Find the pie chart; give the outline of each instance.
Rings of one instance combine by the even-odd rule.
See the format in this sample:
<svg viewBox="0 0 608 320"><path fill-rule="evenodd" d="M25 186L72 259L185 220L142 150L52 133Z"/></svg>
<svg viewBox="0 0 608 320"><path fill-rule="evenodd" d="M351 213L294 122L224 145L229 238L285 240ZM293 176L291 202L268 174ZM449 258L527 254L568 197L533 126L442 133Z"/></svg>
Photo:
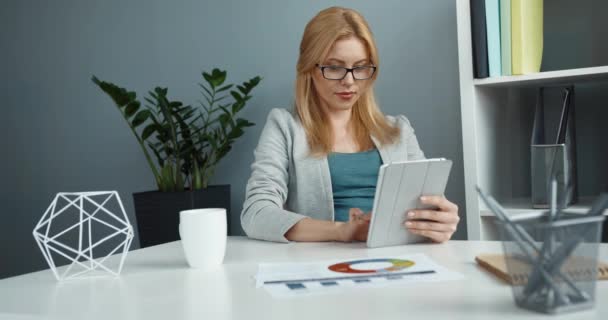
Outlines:
<svg viewBox="0 0 608 320"><path fill-rule="evenodd" d="M402 270L410 267L416 264L412 261L399 259L382 258L378 259L368 259L337 263L332 265L327 268L332 271L341 273L356 274L365 274L384 273L388 273ZM356 266L358 264L369 264L372 263L388 263L392 265L386 268L370 269L357 269Z"/></svg>

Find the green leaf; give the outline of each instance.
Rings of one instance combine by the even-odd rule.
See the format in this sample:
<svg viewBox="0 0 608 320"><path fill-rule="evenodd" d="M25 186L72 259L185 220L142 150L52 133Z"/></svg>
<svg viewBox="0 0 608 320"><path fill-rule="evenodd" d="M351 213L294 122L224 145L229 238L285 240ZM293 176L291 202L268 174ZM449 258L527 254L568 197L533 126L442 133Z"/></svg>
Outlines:
<svg viewBox="0 0 608 320"><path fill-rule="evenodd" d="M155 87L154 90L154 92L150 92L150 95L157 100L161 97L166 96L169 89L160 87Z"/></svg>
<svg viewBox="0 0 608 320"><path fill-rule="evenodd" d="M167 158L172 158L172 157L174 154L174 149L171 147L167 145L166 145L163 150L167 156Z"/></svg>
<svg viewBox="0 0 608 320"><path fill-rule="evenodd" d="M192 179L193 177L192 185L193 183L193 189L201 189L202 187L202 179L200 170L197 161L194 161L193 163L194 169L192 175L193 175Z"/></svg>
<svg viewBox="0 0 608 320"><path fill-rule="evenodd" d="M202 73L204 79L212 86L212 88L214 87L213 82L213 80L212 75L209 74L205 72Z"/></svg>
<svg viewBox="0 0 608 320"><path fill-rule="evenodd" d="M234 98L237 101L242 101L243 99L241 95L237 92L233 90L234 91L230 91L230 93Z"/></svg>
<svg viewBox="0 0 608 320"><path fill-rule="evenodd" d="M219 107L224 113L229 115L230 117L231 115L231 114L229 110L228 110L226 105L220 105Z"/></svg>
<svg viewBox="0 0 608 320"><path fill-rule="evenodd" d="M201 91L201 93L211 107L211 101L214 96L214 95L211 91L214 89L212 88L210 89L205 86L204 85L199 83L199 85L204 91L205 92Z"/></svg>
<svg viewBox="0 0 608 320"><path fill-rule="evenodd" d="M258 76L255 77L251 79L250 78L249 84L251 88L252 88L258 85L261 80L262 79Z"/></svg>
<svg viewBox="0 0 608 320"><path fill-rule="evenodd" d="M168 105L170 109L177 109L183 105L182 102L178 101L173 101L168 104Z"/></svg>
<svg viewBox="0 0 608 320"><path fill-rule="evenodd" d="M150 143L148 143L148 145L153 152L157 159L157 161L159 165L159 167L163 167L164 163L164 159L161 157L160 153L154 145Z"/></svg>
<svg viewBox="0 0 608 320"><path fill-rule="evenodd" d="M133 92L129 92L125 89L118 86L112 83L102 81L97 78L94 75L91 80L103 91L111 97L111 98L118 107L121 108L128 104L128 103L136 98L136 94Z"/></svg>
<svg viewBox="0 0 608 320"><path fill-rule="evenodd" d="M132 116L139 110L140 106L140 102L138 101L131 101L126 105L125 112L126 117L130 118Z"/></svg>
<svg viewBox="0 0 608 320"><path fill-rule="evenodd" d="M228 123L230 118L229 114L224 113L219 116L219 119L221 127L226 127L227 123Z"/></svg>
<svg viewBox="0 0 608 320"><path fill-rule="evenodd" d="M218 98L215 98L215 102L217 103L229 97L226 95L222 96Z"/></svg>
<svg viewBox="0 0 608 320"><path fill-rule="evenodd" d="M161 170L161 175L163 183L163 185L165 189L164 191L173 191L175 190L173 170L171 163L165 163Z"/></svg>
<svg viewBox="0 0 608 320"><path fill-rule="evenodd" d="M236 102L232 105L232 114L235 114L239 112L245 106L245 102L241 100Z"/></svg>
<svg viewBox="0 0 608 320"><path fill-rule="evenodd" d="M229 85L224 86L220 88L217 90L215 91L217 92L219 92L217 93L225 91L233 87L233 84L229 84Z"/></svg>
<svg viewBox="0 0 608 320"><path fill-rule="evenodd" d="M144 97L144 99L147 103L148 101L148 104L152 106L156 105L156 102L148 97Z"/></svg>
<svg viewBox="0 0 608 320"><path fill-rule="evenodd" d="M161 127L163 126L157 126L157 131L158 133L156 137L161 143L165 143L169 141L169 134Z"/></svg>
<svg viewBox="0 0 608 320"><path fill-rule="evenodd" d="M206 109L209 107L207 106L211 107L212 105L212 101L208 98L205 96L204 97L207 103L207 105L204 105L201 101L200 104L201 106Z"/></svg>
<svg viewBox="0 0 608 320"><path fill-rule="evenodd" d="M180 113L184 113L186 111L190 111L194 109L190 106L188 105L184 105L186 106L183 106L176 108L176 112Z"/></svg>
<svg viewBox="0 0 608 320"><path fill-rule="evenodd" d="M209 134L205 134L205 141L208 141L210 145L211 145L213 149L217 149L217 139L213 136Z"/></svg>
<svg viewBox="0 0 608 320"><path fill-rule="evenodd" d="M151 114L149 110L140 110L135 116L132 122L132 126L135 128L142 124L143 123L149 118Z"/></svg>
<svg viewBox="0 0 608 320"><path fill-rule="evenodd" d="M255 125L255 124L244 119L240 118L236 120L237 126L238 127L250 127Z"/></svg>
<svg viewBox="0 0 608 320"><path fill-rule="evenodd" d="M243 135L244 133L244 131L239 127L237 127L229 133L228 136L229 139L235 139Z"/></svg>
<svg viewBox="0 0 608 320"><path fill-rule="evenodd" d="M184 120L188 120L192 118L195 113L195 111L193 110L189 110L191 111L188 111L184 114L183 115Z"/></svg>
<svg viewBox="0 0 608 320"><path fill-rule="evenodd" d="M229 123L231 127L234 127L236 125L233 120L232 115L229 110L225 107L224 106L220 106L220 107L224 112L224 113L227 117L227 123ZM224 125L223 123L222 128L224 132L224 127L226 127L225 123Z"/></svg>
<svg viewBox="0 0 608 320"><path fill-rule="evenodd" d="M145 140L154 133L155 133L157 129L157 125L155 124L151 124L147 126L146 126L143 131L141 136L142 140Z"/></svg>
<svg viewBox="0 0 608 320"><path fill-rule="evenodd" d="M225 81L227 73L226 71L221 71L220 69L216 68L215 67L212 71L212 76L214 84L214 87L218 87L222 85Z"/></svg>

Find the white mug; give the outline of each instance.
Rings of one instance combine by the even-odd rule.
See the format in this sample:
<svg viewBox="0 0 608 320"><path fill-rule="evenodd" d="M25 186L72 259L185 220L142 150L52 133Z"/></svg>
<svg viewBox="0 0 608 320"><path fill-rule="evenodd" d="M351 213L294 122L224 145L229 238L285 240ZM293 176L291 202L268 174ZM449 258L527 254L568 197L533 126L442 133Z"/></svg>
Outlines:
<svg viewBox="0 0 608 320"><path fill-rule="evenodd" d="M183 249L188 263L193 268L197 268L209 270L219 267L222 263L224 258L227 238L227 224L226 209L220 208L209 208L205 209L199 209L185 210L180 212L180 218L179 231Z"/></svg>

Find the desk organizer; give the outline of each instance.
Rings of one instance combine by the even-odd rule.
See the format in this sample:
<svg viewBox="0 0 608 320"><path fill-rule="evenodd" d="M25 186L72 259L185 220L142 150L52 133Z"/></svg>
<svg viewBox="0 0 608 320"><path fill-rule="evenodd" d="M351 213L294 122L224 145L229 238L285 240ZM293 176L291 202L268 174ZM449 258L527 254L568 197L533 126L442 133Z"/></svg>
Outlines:
<svg viewBox="0 0 608 320"><path fill-rule="evenodd" d="M602 213L608 206L608 194L601 195L586 214L577 214L558 210L553 199L551 209L536 216L517 219L510 218L495 199L478 189L479 194L488 207L497 217L496 223L501 235L509 277L515 279L511 285L514 298L517 305L522 308L538 312L553 314L593 308L595 299L595 289L598 276L598 251L604 217ZM554 183L552 195L554 200L556 187Z"/></svg>
<svg viewBox="0 0 608 320"><path fill-rule="evenodd" d="M509 230L510 226L504 223L499 223L503 243L504 253L507 257L507 269L509 274L515 278L515 282L512 286L513 294L517 305L523 308L546 313L558 313L590 308L594 305L595 287L598 276L598 250L603 216L585 217L578 215L565 214L561 219L551 222L547 216L514 222L513 228L521 230L523 234L528 234L531 238L529 243L518 241Z"/></svg>
<svg viewBox="0 0 608 320"><path fill-rule="evenodd" d="M549 209L550 193L546 183L554 176L558 183L558 193L567 197L564 206L578 202L577 168L576 161L577 157L576 152L574 85L563 87L559 85L555 87L542 87L538 89L537 100L534 116L531 141L531 180L532 208ZM563 95L559 104L555 105L555 101L549 101L546 106L545 95L549 98L554 98L557 89ZM565 191L570 188L570 192Z"/></svg>

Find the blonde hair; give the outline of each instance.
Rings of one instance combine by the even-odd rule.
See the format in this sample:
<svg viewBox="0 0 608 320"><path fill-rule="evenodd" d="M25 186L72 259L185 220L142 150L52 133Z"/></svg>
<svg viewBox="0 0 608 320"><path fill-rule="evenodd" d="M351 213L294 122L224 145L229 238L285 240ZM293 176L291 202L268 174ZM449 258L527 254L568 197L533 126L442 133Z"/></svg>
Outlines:
<svg viewBox="0 0 608 320"><path fill-rule="evenodd" d="M331 127L322 110L313 85L312 75L316 67L329 53L332 46L337 40L354 36L364 42L368 50L370 63L379 67L377 48L370 29L363 16L354 10L340 7L332 7L321 11L308 23L305 29L300 46L300 53L297 65L297 72L295 88L295 110L305 130L311 153L318 156L327 154L331 152L333 143ZM360 149L366 149L373 146L370 135L374 136L382 145L394 143L398 139L400 131L398 127L390 125L376 103L373 86L379 72L375 72L370 81L369 87L353 105L352 122L355 134L355 139Z"/></svg>

